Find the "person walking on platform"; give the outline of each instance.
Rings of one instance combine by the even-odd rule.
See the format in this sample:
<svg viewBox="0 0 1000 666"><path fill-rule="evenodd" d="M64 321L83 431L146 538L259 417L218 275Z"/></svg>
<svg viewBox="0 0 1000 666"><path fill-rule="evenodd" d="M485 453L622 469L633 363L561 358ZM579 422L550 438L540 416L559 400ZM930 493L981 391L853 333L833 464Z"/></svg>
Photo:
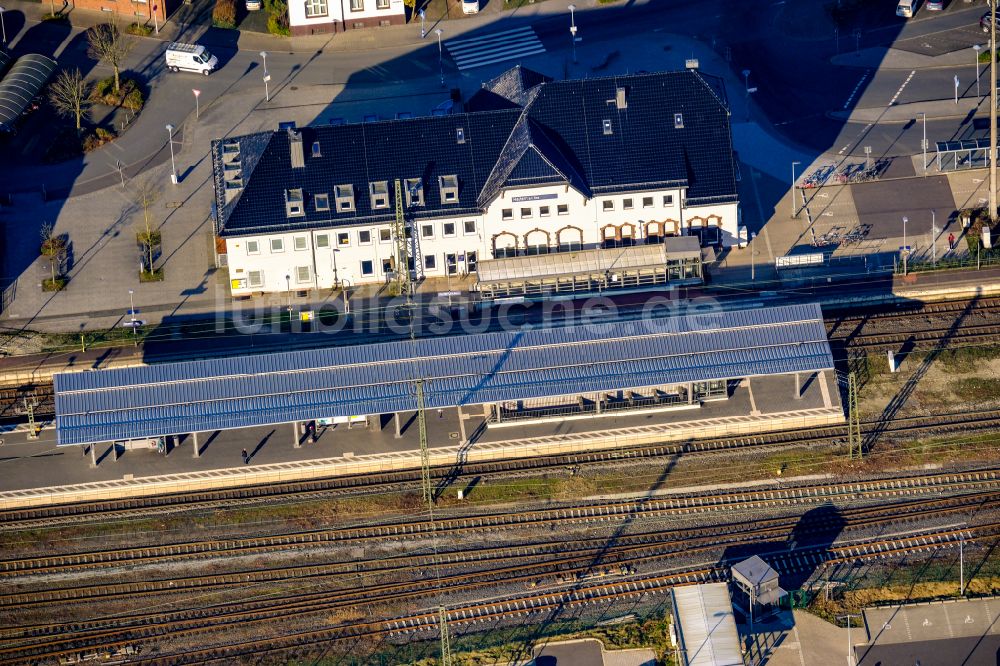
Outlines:
<svg viewBox="0 0 1000 666"><path fill-rule="evenodd" d="M949 250L954 250L955 246L955 238L954 233L950 233L948 237Z"/></svg>
<svg viewBox="0 0 1000 666"><path fill-rule="evenodd" d="M242 451L243 464L244 462L245 466L249 461L249 455L245 447Z"/></svg>

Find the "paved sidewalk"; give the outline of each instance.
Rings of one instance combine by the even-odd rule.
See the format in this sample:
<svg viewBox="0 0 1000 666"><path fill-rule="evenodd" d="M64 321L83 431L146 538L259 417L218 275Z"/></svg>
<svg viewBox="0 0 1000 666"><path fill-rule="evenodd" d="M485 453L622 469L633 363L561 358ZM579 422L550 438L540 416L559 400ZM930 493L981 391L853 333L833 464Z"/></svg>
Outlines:
<svg viewBox="0 0 1000 666"><path fill-rule="evenodd" d="M872 69L901 69L906 70L942 67L967 66L971 61L971 55L964 50L958 50L936 56L932 56L899 49L883 47L873 47L834 56L831 60L834 65Z"/></svg>
<svg viewBox="0 0 1000 666"><path fill-rule="evenodd" d="M840 110L828 112L829 117L855 123L876 123L880 124L895 123L906 123L921 117L921 113L926 113L928 119L963 118L979 112L989 113L989 96L979 97L961 97L956 105L954 98L942 99L867 108L856 108L848 111Z"/></svg>

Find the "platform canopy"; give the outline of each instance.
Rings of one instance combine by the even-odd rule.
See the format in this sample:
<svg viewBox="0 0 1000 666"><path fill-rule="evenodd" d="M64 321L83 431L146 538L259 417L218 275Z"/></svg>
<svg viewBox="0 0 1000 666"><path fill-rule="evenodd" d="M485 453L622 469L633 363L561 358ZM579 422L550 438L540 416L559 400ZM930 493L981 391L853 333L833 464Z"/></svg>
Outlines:
<svg viewBox="0 0 1000 666"><path fill-rule="evenodd" d="M423 380L426 408L441 408L675 384L833 369L833 361L819 305L809 304L736 311L720 311L643 320L467 335L444 336L369 345L277 353L60 374L54 376L58 444L70 445L277 424L339 416L386 414L416 410L415 379Z"/></svg>
<svg viewBox="0 0 1000 666"><path fill-rule="evenodd" d="M16 121L28 107L33 99L44 87L56 66L56 62L50 58L37 54L27 54L17 59L10 71L0 80L0 130L10 131Z"/></svg>

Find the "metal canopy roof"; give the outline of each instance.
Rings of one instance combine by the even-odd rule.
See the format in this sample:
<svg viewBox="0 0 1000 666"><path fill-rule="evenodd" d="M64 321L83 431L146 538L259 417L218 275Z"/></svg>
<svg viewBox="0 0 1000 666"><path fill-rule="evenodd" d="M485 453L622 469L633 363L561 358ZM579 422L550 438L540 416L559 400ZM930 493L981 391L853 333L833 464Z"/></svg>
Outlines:
<svg viewBox="0 0 1000 666"><path fill-rule="evenodd" d="M989 147L989 138L978 138L976 139L969 139L953 141L942 141L936 142L936 148L939 153L975 150L983 150Z"/></svg>
<svg viewBox="0 0 1000 666"><path fill-rule="evenodd" d="M690 236L666 238L663 244L642 245L629 247L584 250L512 257L480 261L477 266L478 283L505 282L521 282L534 279L592 274L618 270L650 268L665 268L667 259L700 258L701 254L697 238Z"/></svg>
<svg viewBox="0 0 1000 666"><path fill-rule="evenodd" d="M681 661L686 666L744 666L740 641L727 585L723 582L698 585L675 587L671 589L673 611Z"/></svg>
<svg viewBox="0 0 1000 666"><path fill-rule="evenodd" d="M55 375L58 444L66 445L275 424L335 416L383 414L416 409L414 379L425 379L425 406L438 408L690 382L832 369L833 362L819 305L812 304L729 312L711 312L666 318L421 339L360 346L267 354Z"/></svg>
<svg viewBox="0 0 1000 666"><path fill-rule="evenodd" d="M37 54L28 54L19 58L8 73L0 82L0 129L9 130L47 82L56 66L56 62L50 58Z"/></svg>

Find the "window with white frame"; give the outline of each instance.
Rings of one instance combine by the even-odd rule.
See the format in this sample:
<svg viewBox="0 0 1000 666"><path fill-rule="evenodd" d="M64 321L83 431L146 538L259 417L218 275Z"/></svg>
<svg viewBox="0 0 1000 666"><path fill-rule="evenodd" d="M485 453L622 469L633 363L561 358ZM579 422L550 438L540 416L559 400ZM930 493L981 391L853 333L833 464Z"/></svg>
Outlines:
<svg viewBox="0 0 1000 666"><path fill-rule="evenodd" d="M390 0L376 0L376 8L380 10L385 10L389 9L390 5Z"/></svg>
<svg viewBox="0 0 1000 666"><path fill-rule="evenodd" d="M550 207L548 206L541 206L539 209L539 216L542 217L546 217L550 216Z"/></svg>
<svg viewBox="0 0 1000 666"><path fill-rule="evenodd" d="M393 272L393 259L382 259L382 273L387 275Z"/></svg>
<svg viewBox="0 0 1000 666"><path fill-rule="evenodd" d="M442 224L442 235L445 237L452 237L456 236L456 227L455 223L451 222L446 222Z"/></svg>
<svg viewBox="0 0 1000 666"><path fill-rule="evenodd" d="M424 206L424 192L422 179L418 178L405 179L405 199L407 207Z"/></svg>
<svg viewBox="0 0 1000 666"><path fill-rule="evenodd" d="M248 271L248 284L251 288L256 287L262 287L264 283L263 272L259 270L253 271Z"/></svg>
<svg viewBox="0 0 1000 666"><path fill-rule="evenodd" d="M337 243L338 247L344 247L350 245L350 236L348 232L341 232L337 234Z"/></svg>
<svg viewBox="0 0 1000 666"><path fill-rule="evenodd" d="M424 255L424 268L427 270L436 270L436 256L432 254Z"/></svg>
<svg viewBox="0 0 1000 666"><path fill-rule="evenodd" d="M246 241L246 246L247 254L255 255L260 253L259 245L259 241L255 240Z"/></svg>
<svg viewBox="0 0 1000 666"><path fill-rule="evenodd" d="M606 212L615 210L614 201L612 200L604 200L602 203L602 209Z"/></svg>
<svg viewBox="0 0 1000 666"><path fill-rule="evenodd" d="M631 198L627 198L623 199L623 209L625 210L629 210L633 209L633 199Z"/></svg>
<svg viewBox="0 0 1000 666"><path fill-rule="evenodd" d="M445 175L439 177L440 194L442 203L449 204L454 204L458 203L458 179L456 175Z"/></svg>
<svg viewBox="0 0 1000 666"><path fill-rule="evenodd" d="M649 196L650 197L642 197L642 208L652 208L654 204L653 201L653 197Z"/></svg>
<svg viewBox="0 0 1000 666"><path fill-rule="evenodd" d="M522 207L520 210L520 217L523 219L527 219L532 217L532 208L528 207Z"/></svg>
<svg viewBox="0 0 1000 666"><path fill-rule="evenodd" d="M370 230L358 230L359 245L372 245L372 239Z"/></svg>
<svg viewBox="0 0 1000 666"><path fill-rule="evenodd" d="M387 228L379 229L379 241L382 243L386 243L391 242L391 230Z"/></svg>
<svg viewBox="0 0 1000 666"><path fill-rule="evenodd" d="M349 184L335 186L335 195L337 210L339 212L351 212L355 210L355 206L353 185Z"/></svg>
<svg viewBox="0 0 1000 666"><path fill-rule="evenodd" d="M286 210L287 217L295 217L304 215L304 195L301 187L296 189L286 190L285 194Z"/></svg>
<svg viewBox="0 0 1000 666"><path fill-rule="evenodd" d="M361 276L374 276L374 265L372 260L361 260Z"/></svg>
<svg viewBox="0 0 1000 666"><path fill-rule="evenodd" d="M270 249L272 253L279 253L284 252L283 238L272 238L270 241Z"/></svg>
<svg viewBox="0 0 1000 666"><path fill-rule="evenodd" d="M305 0L305 13L307 18L326 16L328 12L327 5L327 0Z"/></svg>
<svg viewBox="0 0 1000 666"><path fill-rule="evenodd" d="M464 223L464 235L474 235L476 232L476 220L465 220Z"/></svg>
<svg viewBox="0 0 1000 666"><path fill-rule="evenodd" d="M294 236L294 249L297 251L303 251L308 249L308 244L306 236Z"/></svg>
<svg viewBox="0 0 1000 666"><path fill-rule="evenodd" d="M502 219L505 220L512 220L513 218L513 210L511 209L502 209Z"/></svg>
<svg viewBox="0 0 1000 666"><path fill-rule="evenodd" d="M557 215L568 215L568 204L557 204Z"/></svg>
<svg viewBox="0 0 1000 666"><path fill-rule="evenodd" d="M663 206L672 206L673 204L673 195L664 195L663 198Z"/></svg>
<svg viewBox="0 0 1000 666"><path fill-rule="evenodd" d="M433 224L425 224L421 226L421 238L433 238L434 234L434 229Z"/></svg>
<svg viewBox="0 0 1000 666"><path fill-rule="evenodd" d="M299 284L308 283L311 278L311 273L310 266L300 266L296 267L295 271L296 277L296 282Z"/></svg>
<svg viewBox="0 0 1000 666"><path fill-rule="evenodd" d="M370 191L371 205L373 209L384 209L389 207L388 182L386 181L370 182Z"/></svg>
<svg viewBox="0 0 1000 666"><path fill-rule="evenodd" d="M325 249L329 248L330 244L330 239L329 234L317 234L315 238L315 245L317 249Z"/></svg>
<svg viewBox="0 0 1000 666"><path fill-rule="evenodd" d="M364 4L363 0L351 0L350 7L351 11L358 12L364 10Z"/></svg>

